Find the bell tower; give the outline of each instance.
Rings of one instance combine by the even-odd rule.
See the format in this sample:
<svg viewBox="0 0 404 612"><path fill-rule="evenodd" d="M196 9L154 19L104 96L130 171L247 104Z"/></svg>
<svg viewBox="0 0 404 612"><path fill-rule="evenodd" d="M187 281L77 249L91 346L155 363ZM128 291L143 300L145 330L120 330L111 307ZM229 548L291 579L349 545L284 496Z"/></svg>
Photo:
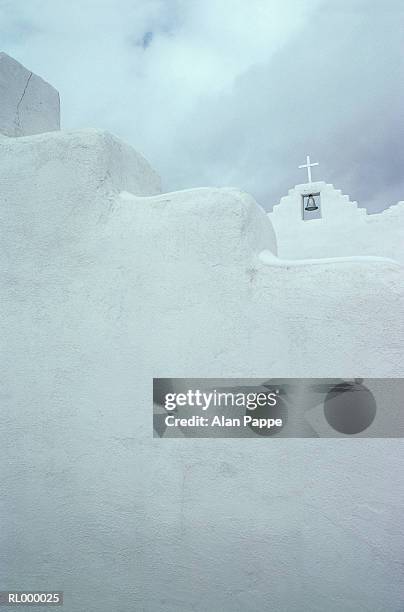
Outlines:
<svg viewBox="0 0 404 612"><path fill-rule="evenodd" d="M312 181L312 177L311 168L320 164L317 162L310 163L310 156L306 155L306 164L299 165L299 169L303 168L307 169L308 177L308 181L307 185L308 187L302 195L302 219L305 221L321 218L321 198L319 192L311 189Z"/></svg>
<svg viewBox="0 0 404 612"><path fill-rule="evenodd" d="M327 257L334 257L350 253L355 244L358 244L358 236L362 235L365 226L369 225L367 212L365 208L359 208L357 203L350 200L349 196L344 195L331 184L320 181L311 181L307 183L297 185L284 196L268 215L276 233L279 257L297 259ZM358 255L358 246L352 254Z"/></svg>

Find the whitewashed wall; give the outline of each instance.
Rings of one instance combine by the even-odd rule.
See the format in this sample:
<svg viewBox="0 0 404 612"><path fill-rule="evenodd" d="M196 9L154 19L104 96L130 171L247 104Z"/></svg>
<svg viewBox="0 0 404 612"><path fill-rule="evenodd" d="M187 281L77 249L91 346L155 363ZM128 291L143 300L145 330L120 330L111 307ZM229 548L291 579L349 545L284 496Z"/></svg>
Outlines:
<svg viewBox="0 0 404 612"><path fill-rule="evenodd" d="M58 92L49 84L3 52L0 52L0 134L13 137L31 135L60 129L60 104Z"/></svg>
<svg viewBox="0 0 404 612"><path fill-rule="evenodd" d="M349 198L331 185L323 182L298 185L285 196L269 215L277 236L279 257L287 259L300 259L358 255L381 256L392 258L404 263L404 201L392 206L381 213L368 215L365 208L359 208L356 202L351 202ZM322 218L305 221L302 218L302 193L320 192Z"/></svg>
<svg viewBox="0 0 404 612"><path fill-rule="evenodd" d="M267 216L251 197L236 190L202 189L159 195L159 178L141 157L108 134L89 131L0 141L2 295L0 317L2 344L2 409L0 450L2 483L0 566L3 588L64 589L66 612L136 610L150 612L263 611L397 612L403 604L402 571L404 540L402 528L404 454L402 440L153 440L151 377L288 376L403 376L402 269L388 262L352 261L292 267L262 262L261 251L277 252L274 231Z"/></svg>

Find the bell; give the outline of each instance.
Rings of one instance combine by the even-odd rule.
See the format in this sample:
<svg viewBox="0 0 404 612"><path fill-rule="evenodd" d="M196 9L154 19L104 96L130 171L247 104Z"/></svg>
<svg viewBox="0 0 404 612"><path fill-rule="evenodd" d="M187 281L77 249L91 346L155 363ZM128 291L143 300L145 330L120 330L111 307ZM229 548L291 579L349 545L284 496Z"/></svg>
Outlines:
<svg viewBox="0 0 404 612"><path fill-rule="evenodd" d="M313 211L318 210L318 206L317 206L314 198L313 195L309 195L305 209L307 211Z"/></svg>

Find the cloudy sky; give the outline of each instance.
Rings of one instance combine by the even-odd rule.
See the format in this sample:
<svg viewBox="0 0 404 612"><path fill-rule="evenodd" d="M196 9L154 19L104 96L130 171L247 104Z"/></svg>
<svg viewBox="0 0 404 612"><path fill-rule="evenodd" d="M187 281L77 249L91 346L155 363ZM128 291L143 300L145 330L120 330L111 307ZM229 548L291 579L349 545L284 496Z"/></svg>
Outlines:
<svg viewBox="0 0 404 612"><path fill-rule="evenodd" d="M0 0L0 48L52 83L61 92L63 128L102 127L112 131L143 152L162 177L165 191L200 186L237 186L253 194L260 204L269 210L290 187L305 180L305 172L296 168L308 154L321 165L313 170L313 178L330 182L373 212L404 199L404 42L404 3L400 0L182 0Z"/></svg>

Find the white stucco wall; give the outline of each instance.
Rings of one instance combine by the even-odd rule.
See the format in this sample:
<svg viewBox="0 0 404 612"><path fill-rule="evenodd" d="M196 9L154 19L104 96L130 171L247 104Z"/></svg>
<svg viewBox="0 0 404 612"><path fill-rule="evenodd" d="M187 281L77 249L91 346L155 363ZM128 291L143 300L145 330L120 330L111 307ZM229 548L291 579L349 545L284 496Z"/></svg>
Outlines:
<svg viewBox="0 0 404 612"><path fill-rule="evenodd" d="M392 206L381 213L368 215L365 208L359 208L356 202L351 202L349 198L331 185L323 182L298 185L285 196L269 215L277 236L279 257L290 259L297 258L299 259L356 255L383 256L392 258L404 263L404 202ZM322 218L305 221L302 218L302 193L320 192Z"/></svg>
<svg viewBox="0 0 404 612"><path fill-rule="evenodd" d="M0 52L0 133L10 137L26 136L60 129L60 105L58 92L49 84L3 52Z"/></svg>
<svg viewBox="0 0 404 612"><path fill-rule="evenodd" d="M2 184L1 199L6 205L15 206L14 202L18 202L19 217L32 232L42 233L48 229L57 235L69 227L65 220L69 217L72 221L71 208L74 202L76 223L76 229L80 226L84 227L96 221L99 212L93 204L94 198L110 196L122 189L127 189L137 194L142 195L160 193L160 178L143 156L121 141L107 132L101 130L89 129L66 132L52 132L24 138L7 138L0 140L0 154L3 162L0 166L0 180ZM53 225L48 220L50 209L53 220ZM22 198L22 193L26 193L28 197ZM2 215L6 212L3 206Z"/></svg>
<svg viewBox="0 0 404 612"><path fill-rule="evenodd" d="M277 252L273 228L263 210L248 195L233 189L201 189L158 195L159 179L141 157L104 132L64 133L1 141L1 258L2 411L0 457L3 491L0 567L2 584L32 589L63 588L66 612L106 612L137 609L152 612L226 611L397 612L403 601L402 577L403 446L401 440L157 440L152 438L152 377L403 376L403 270L392 262L352 261L291 266L261 255Z"/></svg>

